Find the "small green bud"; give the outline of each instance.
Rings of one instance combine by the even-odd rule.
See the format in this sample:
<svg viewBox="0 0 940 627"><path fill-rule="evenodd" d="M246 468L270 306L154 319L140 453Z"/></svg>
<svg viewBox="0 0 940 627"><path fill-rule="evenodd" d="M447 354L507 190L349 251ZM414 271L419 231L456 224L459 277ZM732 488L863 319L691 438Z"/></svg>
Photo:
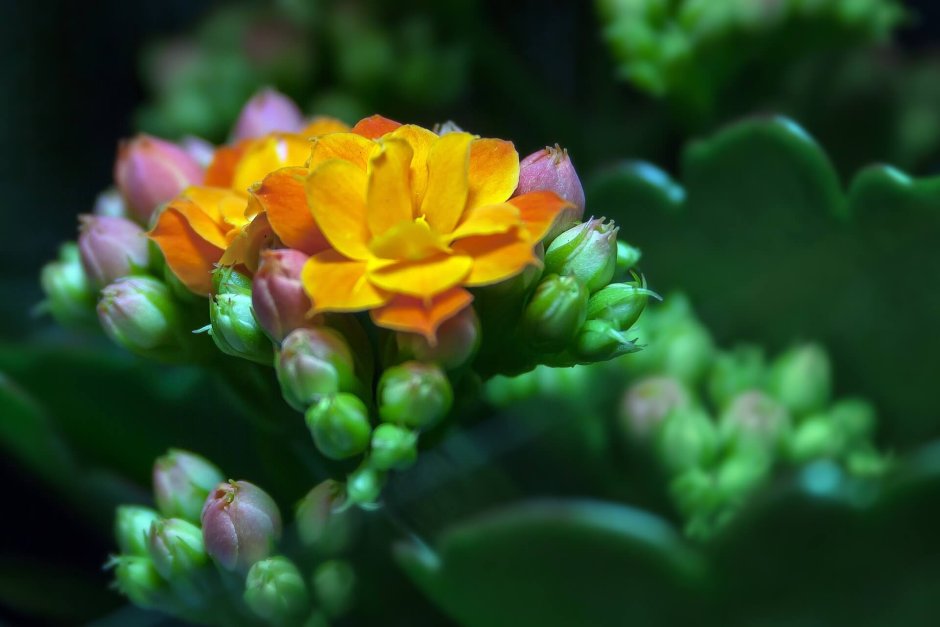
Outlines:
<svg viewBox="0 0 940 627"><path fill-rule="evenodd" d="M711 363L714 352L714 343L708 331L698 322L690 322L673 326L657 340L661 345L664 351L663 370L690 385L697 383L702 377Z"/></svg>
<svg viewBox="0 0 940 627"><path fill-rule="evenodd" d="M608 284L613 278L617 263L617 233L619 229L612 223L601 218L586 221L571 228L557 236L545 251L545 267L547 272L565 276L573 276L591 292L596 291Z"/></svg>
<svg viewBox="0 0 940 627"><path fill-rule="evenodd" d="M623 241L617 240L616 276L627 276L630 270L638 264L641 257L641 251L638 249Z"/></svg>
<svg viewBox="0 0 940 627"><path fill-rule="evenodd" d="M161 576L168 580L188 576L208 562L208 556L204 547L202 532L199 527L181 519L171 519L153 521L148 536L148 551L154 565Z"/></svg>
<svg viewBox="0 0 940 627"><path fill-rule="evenodd" d="M773 457L764 451L757 449L747 449L738 451L724 459L719 466L716 475L717 486L724 500L741 502L755 490L769 475L773 461Z"/></svg>
<svg viewBox="0 0 940 627"><path fill-rule="evenodd" d="M180 312L166 285L154 278L145 276L132 276L119 279L102 290L97 309L99 320L106 335L119 345L133 352L157 358L179 356L185 349L182 339Z"/></svg>
<svg viewBox="0 0 940 627"><path fill-rule="evenodd" d="M385 423L378 426L373 433L370 454L370 465L381 470L403 469L409 467L417 460L417 442L418 436L415 432L393 424Z"/></svg>
<svg viewBox="0 0 940 627"><path fill-rule="evenodd" d="M352 526L354 522L351 518L353 511L343 508L346 498L345 485L332 479L327 479L316 486L300 501L297 507L295 517L299 537L304 546L314 549L320 554L332 554L344 550L350 539Z"/></svg>
<svg viewBox="0 0 940 627"><path fill-rule="evenodd" d="M588 320L604 320L613 323L617 329L626 330L633 326L643 312L650 296L660 298L657 294L637 283L615 283L607 286L593 294L588 301L587 316Z"/></svg>
<svg viewBox="0 0 940 627"><path fill-rule="evenodd" d="M322 398L342 392L355 393L361 387L354 373L354 359L349 346L341 334L327 327L296 329L288 334L283 341L275 363L278 378L283 396L291 406L300 411L304 411Z"/></svg>
<svg viewBox="0 0 940 627"><path fill-rule="evenodd" d="M871 404L861 399L850 398L838 401L831 406L828 413L833 424L842 434L849 446L862 445L870 440L874 433L876 418L875 410Z"/></svg>
<svg viewBox="0 0 940 627"><path fill-rule="evenodd" d="M677 473L696 466L703 467L708 465L714 458L718 450L719 440L717 428L709 416L704 411L694 408L675 409L664 419L657 435L657 448L659 457L669 470Z"/></svg>
<svg viewBox="0 0 940 627"><path fill-rule="evenodd" d="M383 421L417 429L426 429L435 425L447 415L453 403L453 392L447 377L437 365L410 361L387 369L383 373L379 382L377 396L380 416Z"/></svg>
<svg viewBox="0 0 940 627"><path fill-rule="evenodd" d="M217 289L210 301L210 334L217 347L226 354L251 360L266 365L271 365L273 353L272 344L254 316L250 288L246 290L245 283L247 279L233 270L221 267L214 272L213 279Z"/></svg>
<svg viewBox="0 0 940 627"><path fill-rule="evenodd" d="M791 422L789 414L784 407L771 397L758 390L751 390L738 395L721 415L720 422L720 430L724 440L736 446L747 446L754 445L769 451L776 449L789 432Z"/></svg>
<svg viewBox="0 0 940 627"><path fill-rule="evenodd" d="M312 579L313 588L318 604L330 617L337 618L348 612L351 608L355 599L356 574L352 566L347 560L331 560L321 564L314 572Z"/></svg>
<svg viewBox="0 0 940 627"><path fill-rule="evenodd" d="M341 393L334 396L325 397L306 411L306 421L318 449L324 455L332 459L343 459L363 453L368 447L371 429L367 407L359 398L351 394Z"/></svg>
<svg viewBox="0 0 940 627"><path fill-rule="evenodd" d="M195 523L199 523L203 506L208 495L224 478L220 470L205 458L190 452L171 448L166 454L155 461L152 475L154 496L159 510L166 517L176 517Z"/></svg>
<svg viewBox="0 0 940 627"><path fill-rule="evenodd" d="M690 395L682 383L675 378L664 376L653 376L641 380L630 386L625 393L621 406L621 424L633 438L643 439L653 434L665 417L675 410L688 408L690 404Z"/></svg>
<svg viewBox="0 0 940 627"><path fill-rule="evenodd" d="M115 580L118 590L128 598L133 604L143 608L151 608L158 609L160 597L168 590L167 582L162 579L153 562L149 557L134 555L116 557L115 566Z"/></svg>
<svg viewBox="0 0 940 627"><path fill-rule="evenodd" d="M272 624L285 624L295 620L309 610L309 598L303 578L295 565L285 557L277 556L261 560L253 564L247 574L243 598L246 604L256 616Z"/></svg>
<svg viewBox="0 0 940 627"><path fill-rule="evenodd" d="M824 349L816 344L807 344L791 349L776 359L771 369L768 389L795 417L801 417L824 409L830 398L831 380L831 369L828 357Z"/></svg>
<svg viewBox="0 0 940 627"><path fill-rule="evenodd" d="M806 463L817 459L837 457L844 448L845 442L840 431L826 414L815 414L805 418L794 431L789 441L788 449L791 459L797 463Z"/></svg>
<svg viewBox="0 0 940 627"><path fill-rule="evenodd" d="M747 390L762 389L766 373L763 350L759 347L746 345L737 347L731 352L717 354L714 361L707 383L710 398L718 408L723 408L741 393Z"/></svg>
<svg viewBox="0 0 940 627"><path fill-rule="evenodd" d="M848 454L845 461L846 467L850 474L857 477L879 477L884 475L891 467L891 459L877 451L872 447L863 447Z"/></svg>
<svg viewBox="0 0 940 627"><path fill-rule="evenodd" d="M537 350L551 352L563 350L570 344L586 319L588 296L588 290L574 277L553 274L544 277L537 287L523 314L523 330L530 344Z"/></svg>
<svg viewBox="0 0 940 627"><path fill-rule="evenodd" d="M348 503L367 508L375 507L387 477L385 472L377 469L368 464L363 464L347 476L347 495Z"/></svg>
<svg viewBox="0 0 940 627"><path fill-rule="evenodd" d="M122 554L144 556L148 555L148 535L152 524L160 518L159 514L151 508L140 506L125 505L117 507L115 519L115 536Z"/></svg>
<svg viewBox="0 0 940 627"><path fill-rule="evenodd" d="M641 350L624 332L618 329L615 323L605 320L587 320L578 331L572 351L579 359L588 362L595 362L609 360L623 355Z"/></svg>
<svg viewBox="0 0 940 627"><path fill-rule="evenodd" d="M94 319L95 294L80 262L77 243L69 242L60 247L58 260L47 263L42 269L40 276L40 283L46 298L40 309L50 313L62 326L78 326Z"/></svg>

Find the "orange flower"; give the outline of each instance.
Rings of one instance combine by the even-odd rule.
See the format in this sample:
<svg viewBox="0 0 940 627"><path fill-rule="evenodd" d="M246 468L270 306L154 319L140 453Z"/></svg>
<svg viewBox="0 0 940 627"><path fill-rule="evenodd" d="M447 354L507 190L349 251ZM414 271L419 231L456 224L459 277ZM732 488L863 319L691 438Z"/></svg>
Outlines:
<svg viewBox="0 0 940 627"><path fill-rule="evenodd" d="M306 207L304 182L309 172L303 167L310 154L309 137L348 129L340 122L329 117L315 120L299 134L274 134L219 148L207 170L203 185L189 187L167 205L149 235L161 249L171 271L194 293L208 296L211 286L211 271L219 263L229 265L244 264L249 271L255 271L259 252L276 237L288 246L312 254L328 247Z"/></svg>
<svg viewBox="0 0 940 627"><path fill-rule="evenodd" d="M519 156L510 142L496 139L481 139L460 131L439 136L419 126L401 126L377 116L360 122L351 133L332 133L314 140L306 186L307 201L317 225L331 247L313 256L304 268L303 281L313 303L313 312L369 311L377 326L422 334L433 343L438 325L470 304L473 296L464 288L488 285L509 279L537 260L533 250L568 203L551 192L535 192L510 199L519 181Z"/></svg>

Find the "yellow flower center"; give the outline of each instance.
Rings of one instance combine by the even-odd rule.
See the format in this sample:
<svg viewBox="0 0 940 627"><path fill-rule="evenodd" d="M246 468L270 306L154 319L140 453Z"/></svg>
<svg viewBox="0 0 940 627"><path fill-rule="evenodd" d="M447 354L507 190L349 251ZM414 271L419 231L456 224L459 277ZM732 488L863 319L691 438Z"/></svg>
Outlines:
<svg viewBox="0 0 940 627"><path fill-rule="evenodd" d="M425 218L422 216L412 221L403 221L392 227L381 235L373 238L369 245L370 251L377 257L384 259L406 261L420 261L440 253L448 253L453 252L442 237L432 229Z"/></svg>

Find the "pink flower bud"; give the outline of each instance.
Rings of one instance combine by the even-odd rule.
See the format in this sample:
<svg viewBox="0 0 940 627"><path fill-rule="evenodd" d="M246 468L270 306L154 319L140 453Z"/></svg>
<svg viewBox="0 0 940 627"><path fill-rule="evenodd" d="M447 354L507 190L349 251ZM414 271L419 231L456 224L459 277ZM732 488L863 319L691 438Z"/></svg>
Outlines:
<svg viewBox="0 0 940 627"><path fill-rule="evenodd" d="M296 104L288 97L273 89L268 88L260 91L251 98L243 108L234 128L233 137L235 141L263 136L272 132L295 132L301 129L304 122L302 113Z"/></svg>
<svg viewBox="0 0 940 627"><path fill-rule="evenodd" d="M201 167L205 168L212 162L215 156L216 147L210 142L200 137L191 135L187 135L180 140L179 144L183 150L187 152Z"/></svg>
<svg viewBox="0 0 940 627"><path fill-rule="evenodd" d="M81 226L78 244L81 261L84 271L95 287L99 289L119 278L138 272L147 268L149 264L149 250L148 241L144 232L138 225L124 218L105 216L85 215L80 217Z"/></svg>
<svg viewBox="0 0 940 627"><path fill-rule="evenodd" d="M306 315L312 306L300 280L301 271L308 258L307 254L291 249L274 249L263 251L259 268L253 279L252 294L252 304L255 316L261 326L272 340L279 342L293 330L306 326L307 320Z"/></svg>
<svg viewBox="0 0 940 627"><path fill-rule="evenodd" d="M114 171L115 183L127 203L131 214L141 224L148 225L155 209L173 198L189 185L201 182L203 175L203 168L187 151L170 142L146 135L140 135L120 144Z"/></svg>
<svg viewBox="0 0 940 627"><path fill-rule="evenodd" d="M410 333L398 333L397 340L399 348L406 356L413 357L422 362L437 362L446 369L451 370L459 367L471 359L479 346L480 336L480 324L474 309L467 306L457 314L442 323L437 332L437 342L433 347L423 335Z"/></svg>
<svg viewBox="0 0 940 627"><path fill-rule="evenodd" d="M219 484L209 495L202 512L202 529L206 552L226 569L245 573L256 562L269 556L281 533L281 517L277 506L268 494L258 487L246 481L231 481Z"/></svg>
<svg viewBox="0 0 940 627"><path fill-rule="evenodd" d="M520 195L539 190L552 191L575 206L562 212L551 231L545 237L545 242L550 242L557 235L582 219L585 207L585 196L582 185L566 150L557 144L553 147L547 147L529 155L521 161L519 180L515 195Z"/></svg>

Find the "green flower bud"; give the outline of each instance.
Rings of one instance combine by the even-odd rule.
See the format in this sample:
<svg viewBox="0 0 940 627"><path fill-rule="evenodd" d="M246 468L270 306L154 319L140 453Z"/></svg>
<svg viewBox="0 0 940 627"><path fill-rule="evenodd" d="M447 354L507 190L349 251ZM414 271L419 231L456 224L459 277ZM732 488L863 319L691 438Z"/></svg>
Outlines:
<svg viewBox="0 0 940 627"><path fill-rule="evenodd" d="M334 396L325 397L306 411L306 421L317 447L323 455L332 459L343 459L363 453L368 447L371 429L367 407L359 398L351 394L341 393Z"/></svg>
<svg viewBox="0 0 940 627"><path fill-rule="evenodd" d="M831 369L828 357L824 349L816 344L808 344L791 349L776 359L772 367L769 379L769 391L798 418L824 409L830 398L831 382Z"/></svg>
<svg viewBox="0 0 940 627"><path fill-rule="evenodd" d="M115 562L115 582L119 591L127 597L133 604L143 608L151 608L158 609L160 597L168 590L168 583L162 579L153 562L149 557L133 555L118 557Z"/></svg>
<svg viewBox="0 0 940 627"><path fill-rule="evenodd" d="M271 624L281 625L297 619L309 610L309 598L303 578L295 565L285 557L277 556L257 561L249 570L245 582L244 601L255 615Z"/></svg>
<svg viewBox="0 0 940 627"><path fill-rule="evenodd" d="M769 451L775 450L789 432L791 423L789 414L783 406L766 394L757 390L751 390L738 395L721 415L720 422L720 430L724 440L736 446L757 446Z"/></svg>
<svg viewBox="0 0 940 627"><path fill-rule="evenodd" d="M172 518L153 522L148 535L148 551L154 565L161 576L168 580L187 576L209 562L204 546L202 532L199 527L181 519Z"/></svg>
<svg viewBox="0 0 940 627"><path fill-rule="evenodd" d="M716 473L716 479L719 490L724 500L741 502L758 488L765 479L769 476L773 461L773 457L758 449L739 450L726 458L720 464Z"/></svg>
<svg viewBox="0 0 940 627"><path fill-rule="evenodd" d="M346 499L345 485L332 479L327 479L316 486L301 500L296 509L295 518L299 537L304 546L314 549L320 554L328 555L342 551L349 543L353 523L353 510L343 509Z"/></svg>
<svg viewBox="0 0 940 627"><path fill-rule="evenodd" d="M790 458L796 463L800 464L823 458L835 458L844 450L845 440L839 429L826 414L815 414L805 418L795 430L789 440L788 447Z"/></svg>
<svg viewBox="0 0 940 627"><path fill-rule="evenodd" d="M598 290L609 283L614 275L617 263L617 233L619 228L601 218L588 220L571 228L557 236L545 250L545 267L547 272L565 276L573 276L591 292Z"/></svg>
<svg viewBox="0 0 940 627"><path fill-rule="evenodd" d="M62 326L79 326L94 319L95 294L80 262L77 244L71 242L61 245L58 259L48 263L43 267L40 276L40 283L46 298L40 308L44 311L48 311Z"/></svg>
<svg viewBox="0 0 940 627"><path fill-rule="evenodd" d="M451 386L446 376L437 365L411 361L386 369L383 373L379 382L377 394L380 417L383 421L417 429L426 429L432 427L446 416L453 404L453 394Z"/></svg>
<svg viewBox="0 0 940 627"><path fill-rule="evenodd" d="M378 426L373 433L369 459L372 466L381 470L403 469L409 467L417 460L417 433L393 424L385 423Z"/></svg>
<svg viewBox="0 0 940 627"><path fill-rule="evenodd" d="M220 266L215 269L212 274L212 294L233 294L250 295L252 290L252 282L250 278L245 275L238 272L231 267L225 266Z"/></svg>
<svg viewBox="0 0 940 627"><path fill-rule="evenodd" d="M690 406L690 395L682 383L675 378L664 376L654 376L639 381L628 388L621 403L621 424L633 438L643 439L653 434L665 417L675 410L685 409Z"/></svg>
<svg viewBox="0 0 940 627"><path fill-rule="evenodd" d="M346 488L348 503L352 505L357 505L367 509L375 507L387 477L385 472L377 469L366 463L348 475Z"/></svg>
<svg viewBox="0 0 940 627"><path fill-rule="evenodd" d="M690 385L697 383L705 373L712 361L715 349L712 338L704 326L695 321L670 327L669 332L665 333L658 340L664 352L662 369L667 373L675 376Z"/></svg>
<svg viewBox="0 0 940 627"><path fill-rule="evenodd" d="M677 473L696 466L703 467L708 465L714 458L718 450L719 440L717 428L709 416L704 411L694 408L675 409L666 416L657 434L657 452L664 465L671 471Z"/></svg>
<svg viewBox="0 0 940 627"><path fill-rule="evenodd" d="M616 276L627 276L631 269L638 264L641 257L641 251L623 241L617 240Z"/></svg>
<svg viewBox="0 0 940 627"><path fill-rule="evenodd" d="M318 566L313 575L312 580L313 588L318 604L330 617L337 618L348 612L351 608L355 599L356 574L352 566L347 560L330 560Z"/></svg>
<svg viewBox="0 0 940 627"><path fill-rule="evenodd" d="M707 383L710 398L718 408L723 408L741 393L749 390L762 389L766 373L763 350L758 346L738 346L731 352L716 355Z"/></svg>
<svg viewBox="0 0 940 627"><path fill-rule="evenodd" d="M650 296L660 298L657 294L637 283L615 283L607 286L593 294L588 301L587 316L588 320L604 320L613 323L617 329L626 330L634 325L644 310Z"/></svg>
<svg viewBox="0 0 940 627"><path fill-rule="evenodd" d="M876 478L884 475L891 467L891 459L877 451L872 447L863 447L863 448L850 452L846 458L845 463L848 471L852 476L867 478Z"/></svg>
<svg viewBox="0 0 940 627"><path fill-rule="evenodd" d="M99 320L104 331L114 342L133 352L158 358L178 357L185 348L178 306L165 284L151 277L141 276L133 276L119 279L103 289L97 308Z"/></svg>
<svg viewBox="0 0 940 627"><path fill-rule="evenodd" d="M842 434L849 446L857 446L862 445L870 440L874 434L876 415L873 406L869 403L861 399L850 398L838 401L831 406L828 413L833 424Z"/></svg>
<svg viewBox="0 0 940 627"><path fill-rule="evenodd" d="M577 332L585 322L587 310L588 291L576 278L552 274L544 277L537 287L523 314L523 330L530 344L539 351L556 352L565 349L573 340Z"/></svg>
<svg viewBox="0 0 940 627"><path fill-rule="evenodd" d="M218 280L219 287L222 291L215 293L210 302L210 334L217 347L226 354L251 360L266 365L271 365L273 353L272 344L254 317L250 290L246 294L240 279L233 278L239 274L231 270L227 278ZM221 268L214 273L214 280L224 273Z"/></svg>
<svg viewBox="0 0 940 627"><path fill-rule="evenodd" d="M587 320L578 331L572 351L577 358L586 362L595 362L609 360L623 355L641 350L624 332L618 329L615 323L605 320Z"/></svg>
<svg viewBox="0 0 940 627"><path fill-rule="evenodd" d="M125 505L117 507L115 519L115 536L122 554L144 556L148 555L148 535L152 524L160 518L159 514L151 508L140 506Z"/></svg>
<svg viewBox="0 0 940 627"><path fill-rule="evenodd" d="M357 392L361 387L354 374L354 360L351 350L341 334L327 327L295 329L284 338L275 363L282 394L290 405L301 412L323 398L342 392Z"/></svg>
<svg viewBox="0 0 940 627"><path fill-rule="evenodd" d="M180 518L195 523L199 522L204 504L208 495L224 478L220 470L205 458L190 452L172 448L168 453L155 461L152 474L154 495L157 506L163 516Z"/></svg>

